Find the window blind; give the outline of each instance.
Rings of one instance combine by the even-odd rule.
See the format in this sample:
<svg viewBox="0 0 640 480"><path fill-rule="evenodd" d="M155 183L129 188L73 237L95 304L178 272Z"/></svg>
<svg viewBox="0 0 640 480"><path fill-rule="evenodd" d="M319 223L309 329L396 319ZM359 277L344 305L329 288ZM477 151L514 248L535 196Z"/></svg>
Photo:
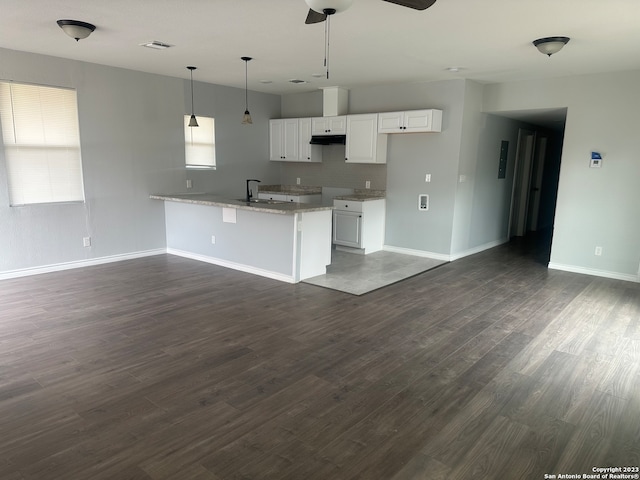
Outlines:
<svg viewBox="0 0 640 480"><path fill-rule="evenodd" d="M216 165L215 148L215 122L214 118L201 116L197 116L198 127L189 127L188 124L190 119L190 115L184 115L185 151L186 166L189 168L207 168L214 169Z"/></svg>
<svg viewBox="0 0 640 480"><path fill-rule="evenodd" d="M0 117L7 169L10 199L11 205L84 201L76 92L70 89L8 82L0 82Z"/></svg>

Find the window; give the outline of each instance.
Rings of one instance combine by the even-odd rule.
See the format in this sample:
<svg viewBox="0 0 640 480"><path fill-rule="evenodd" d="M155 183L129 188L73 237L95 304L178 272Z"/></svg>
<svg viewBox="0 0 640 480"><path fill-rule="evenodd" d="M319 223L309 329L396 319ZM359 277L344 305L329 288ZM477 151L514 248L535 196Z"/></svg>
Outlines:
<svg viewBox="0 0 640 480"><path fill-rule="evenodd" d="M71 89L6 82L0 82L0 119L6 162L10 200L11 205L84 201L76 91Z"/></svg>
<svg viewBox="0 0 640 480"><path fill-rule="evenodd" d="M215 122L214 118L201 116L197 116L198 127L189 127L188 124L190 119L190 115L184 115L185 145L186 168L216 169L215 146Z"/></svg>

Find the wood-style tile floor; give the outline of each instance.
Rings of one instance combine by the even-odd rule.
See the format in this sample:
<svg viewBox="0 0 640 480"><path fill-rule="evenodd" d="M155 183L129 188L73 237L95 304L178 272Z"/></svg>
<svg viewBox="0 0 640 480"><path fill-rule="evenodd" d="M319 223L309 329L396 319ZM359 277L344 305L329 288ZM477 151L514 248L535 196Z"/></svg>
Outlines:
<svg viewBox="0 0 640 480"><path fill-rule="evenodd" d="M163 255L136 260L0 282L0 478L4 480L265 479L325 480L492 479L543 479L545 474L589 474L594 466L640 466L640 284L551 271L513 243L460 260L359 297L306 284L291 285L177 257Z"/></svg>

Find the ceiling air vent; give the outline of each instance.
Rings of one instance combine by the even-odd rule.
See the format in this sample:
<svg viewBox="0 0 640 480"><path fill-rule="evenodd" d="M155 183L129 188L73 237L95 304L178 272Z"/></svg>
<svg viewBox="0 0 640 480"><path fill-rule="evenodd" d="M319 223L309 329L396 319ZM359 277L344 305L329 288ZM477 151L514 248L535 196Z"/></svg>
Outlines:
<svg viewBox="0 0 640 480"><path fill-rule="evenodd" d="M306 83L306 81L299 79L292 79L288 82L295 84Z"/></svg>
<svg viewBox="0 0 640 480"><path fill-rule="evenodd" d="M173 45L168 44L154 40L154 41L143 43L139 45L141 46L158 50L163 50L172 47Z"/></svg>

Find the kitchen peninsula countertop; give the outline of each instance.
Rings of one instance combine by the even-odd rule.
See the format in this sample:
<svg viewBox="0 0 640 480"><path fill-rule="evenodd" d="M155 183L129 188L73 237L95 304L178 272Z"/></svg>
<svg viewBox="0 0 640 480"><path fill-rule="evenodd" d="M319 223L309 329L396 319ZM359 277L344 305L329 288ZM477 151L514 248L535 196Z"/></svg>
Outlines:
<svg viewBox="0 0 640 480"><path fill-rule="evenodd" d="M332 206L288 202L266 203L253 202L249 203L243 200L237 199L233 199L210 193L180 193L178 194L152 194L149 198L160 200L185 203L232 208L285 215L290 214L327 210L332 210Z"/></svg>

